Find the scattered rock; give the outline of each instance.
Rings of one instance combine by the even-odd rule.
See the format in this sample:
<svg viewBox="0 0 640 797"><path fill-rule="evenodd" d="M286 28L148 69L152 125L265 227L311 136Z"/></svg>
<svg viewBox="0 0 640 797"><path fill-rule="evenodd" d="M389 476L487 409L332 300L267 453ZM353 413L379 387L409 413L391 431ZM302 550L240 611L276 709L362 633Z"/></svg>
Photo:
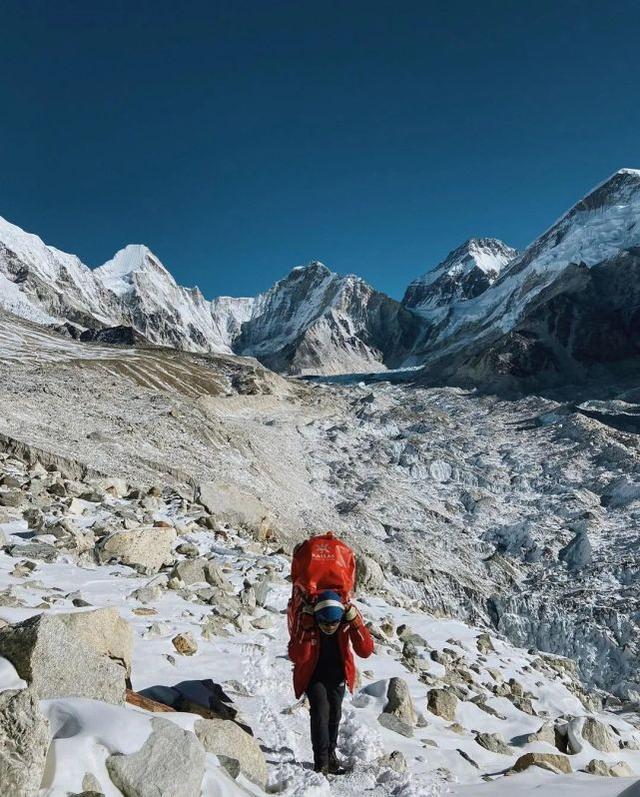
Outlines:
<svg viewBox="0 0 640 797"><path fill-rule="evenodd" d="M415 726L417 722L417 715L412 700L408 685L404 679L397 677L392 677L389 681L387 692L387 702L383 710L384 713L393 715L405 723L410 726Z"/></svg>
<svg viewBox="0 0 640 797"><path fill-rule="evenodd" d="M382 712L378 717L378 722L384 727L401 735L409 738L413 737L414 733L413 726L405 722L393 714L386 713Z"/></svg>
<svg viewBox="0 0 640 797"><path fill-rule="evenodd" d="M261 500L231 484L220 482L208 482L200 485L198 491L198 501L220 522L226 522L233 526L242 526L259 534L269 514L268 510Z"/></svg>
<svg viewBox="0 0 640 797"><path fill-rule="evenodd" d="M379 563L370 556L363 555L357 557L356 584L357 590L363 590L369 592L374 592L384 589L385 583L385 579L383 571Z"/></svg>
<svg viewBox="0 0 640 797"><path fill-rule="evenodd" d="M189 558L197 558L199 555L199 551L198 547L194 544L189 542L181 542L176 548L176 552Z"/></svg>
<svg viewBox="0 0 640 797"><path fill-rule="evenodd" d="M195 733L207 752L228 757L237 761L241 772L249 779L265 790L267 778L267 768L264 755L256 739L247 733L235 723L230 720L216 719L197 720L194 727Z"/></svg>
<svg viewBox="0 0 640 797"><path fill-rule="evenodd" d="M475 737L476 743L491 752L503 755L511 755L512 753L511 748L506 743L502 735L498 733L477 733Z"/></svg>
<svg viewBox="0 0 640 797"><path fill-rule="evenodd" d="M257 602L254 588L248 580L244 580L243 588L238 595L242 609L246 612L250 614L254 612L256 608Z"/></svg>
<svg viewBox="0 0 640 797"><path fill-rule="evenodd" d="M602 760L597 759L593 759L585 766L584 771L590 774L605 777L631 777L636 774L626 762L620 761L612 765Z"/></svg>
<svg viewBox="0 0 640 797"><path fill-rule="evenodd" d="M391 769L398 773L406 772L407 768L407 763L403 754L397 750L393 750L390 754L382 756L376 761L381 768Z"/></svg>
<svg viewBox="0 0 640 797"><path fill-rule="evenodd" d="M128 755L110 755L106 761L106 767L110 777L116 787L120 789L125 797L157 797L162 794L168 797L200 797L205 768L205 750L194 734L184 730L169 720L155 718L151 720L152 731L146 742L138 752Z"/></svg>
<svg viewBox="0 0 640 797"><path fill-rule="evenodd" d="M177 635L171 640L177 652L182 655L187 656L193 655L197 652L198 648L197 644L193 636L190 632L184 632Z"/></svg>
<svg viewBox="0 0 640 797"><path fill-rule="evenodd" d="M529 734L526 738L527 743L538 742L543 742L556 746L556 732L554 726L550 723L544 723L536 732Z"/></svg>
<svg viewBox="0 0 640 797"><path fill-rule="evenodd" d="M45 763L50 740L49 733L49 722L40 710L38 697L32 689L0 691L0 783L2 787L2 794L13 797L32 797L38 793L45 768Z"/></svg>
<svg viewBox="0 0 640 797"><path fill-rule="evenodd" d="M144 604L149 603L154 603L160 600L163 594L163 590L159 584L148 584L137 589L132 592L130 597Z"/></svg>
<svg viewBox="0 0 640 797"><path fill-rule="evenodd" d="M476 639L476 643L478 651L483 654L487 654L491 652L496 652L494 647L490 635L486 632L482 632Z"/></svg>
<svg viewBox="0 0 640 797"><path fill-rule="evenodd" d="M515 772L520 772L525 770L532 766L537 766L548 770L557 774L571 774L572 770L570 762L566 756L559 754L536 752L529 752L519 757L511 770Z"/></svg>
<svg viewBox="0 0 640 797"><path fill-rule="evenodd" d="M428 710L434 714L450 722L455 721L455 716L458 700L455 695L449 691L442 689L433 689L428 692L427 706Z"/></svg>
<svg viewBox="0 0 640 797"><path fill-rule="evenodd" d="M115 561L136 567L146 572L156 573L163 565L171 564L174 558L172 547L176 537L175 529L169 528L140 527L140 528L120 531L109 535L98 545L98 552L102 562Z"/></svg>
<svg viewBox="0 0 640 797"><path fill-rule="evenodd" d="M476 761L468 754L462 749L457 749L457 751L463 759L464 759L469 763L476 769L480 768Z"/></svg>

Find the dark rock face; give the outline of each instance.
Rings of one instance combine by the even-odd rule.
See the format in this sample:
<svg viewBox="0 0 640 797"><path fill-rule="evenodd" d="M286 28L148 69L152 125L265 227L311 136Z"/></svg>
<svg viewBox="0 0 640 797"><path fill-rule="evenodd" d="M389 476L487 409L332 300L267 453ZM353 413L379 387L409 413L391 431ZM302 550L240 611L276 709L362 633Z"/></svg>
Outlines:
<svg viewBox="0 0 640 797"><path fill-rule="evenodd" d="M103 329L89 329L82 332L78 338L83 342L94 342L112 345L142 346L149 345L149 341L132 327L120 325L120 326L101 328Z"/></svg>
<svg viewBox="0 0 640 797"><path fill-rule="evenodd" d="M501 341L496 371L522 377L545 373L560 378L564 368L577 375L598 366L640 370L640 249L621 253L612 260L589 269L583 266L572 266L531 306L515 330Z"/></svg>

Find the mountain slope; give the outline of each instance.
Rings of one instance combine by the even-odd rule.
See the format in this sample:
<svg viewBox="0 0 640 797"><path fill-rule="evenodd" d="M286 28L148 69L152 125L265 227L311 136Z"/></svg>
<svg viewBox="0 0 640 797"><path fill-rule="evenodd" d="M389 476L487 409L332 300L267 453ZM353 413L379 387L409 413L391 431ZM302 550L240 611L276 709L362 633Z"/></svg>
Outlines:
<svg viewBox="0 0 640 797"><path fill-rule="evenodd" d="M633 368L637 363L637 305L640 286L637 259L640 242L640 170L622 169L582 199L546 232L510 263L493 285L480 296L468 301L433 332L422 354L432 374L459 381L486 381L495 375L522 378L538 377L554 381L581 378L614 360L618 365L624 360Z"/></svg>
<svg viewBox="0 0 640 797"><path fill-rule="evenodd" d="M208 302L197 288L188 289L178 285L170 273L146 246L130 245L119 251L110 261L93 270L75 257L47 245L39 238L0 218L0 305L15 314L38 323L59 325L67 321L93 330L108 327L129 326L155 344L194 352L231 353L231 343L254 300L230 299Z"/></svg>
<svg viewBox="0 0 640 797"><path fill-rule="evenodd" d="M294 268L287 277L257 299L251 317L243 326L233 348L240 354L251 355L275 370L299 374L310 373L336 374L345 372L382 370L399 364L409 349L420 322L399 304L353 275L342 277L332 272L321 263L315 261L306 266Z"/></svg>
<svg viewBox="0 0 640 797"><path fill-rule="evenodd" d="M442 316L453 302L463 301L479 295L492 285L506 264L516 257L517 251L499 240L491 238L471 238L448 254L446 258L433 269L412 282L406 292L401 304L432 320Z"/></svg>

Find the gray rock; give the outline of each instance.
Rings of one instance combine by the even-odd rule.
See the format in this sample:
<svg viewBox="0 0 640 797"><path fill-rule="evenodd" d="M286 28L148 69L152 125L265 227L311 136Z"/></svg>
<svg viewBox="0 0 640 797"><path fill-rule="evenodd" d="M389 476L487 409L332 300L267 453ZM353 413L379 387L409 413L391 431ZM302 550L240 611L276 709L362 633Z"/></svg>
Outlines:
<svg viewBox="0 0 640 797"><path fill-rule="evenodd" d="M198 489L198 501L220 522L226 522L233 526L241 526L258 533L270 514L262 501L249 493L243 491L234 485L222 482L208 482L200 485Z"/></svg>
<svg viewBox="0 0 640 797"><path fill-rule="evenodd" d="M395 715L383 712L378 717L378 721L382 726L403 736L410 738L414 736L414 730L412 726L400 719Z"/></svg>
<svg viewBox="0 0 640 797"><path fill-rule="evenodd" d="M14 545L8 550L11 556L17 558L25 558L34 559L50 563L55 562L59 556L59 552L56 547L47 543L36 542L19 545Z"/></svg>
<svg viewBox="0 0 640 797"><path fill-rule="evenodd" d="M137 589L132 592L130 597L144 604L154 603L160 600L163 594L163 590L159 584L148 584Z"/></svg>
<svg viewBox="0 0 640 797"><path fill-rule="evenodd" d="M272 579L269 574L265 574L258 579L254 587L256 599L256 604L261 607L265 606L267 602L269 591L270 593Z"/></svg>
<svg viewBox="0 0 640 797"><path fill-rule="evenodd" d="M219 587L223 589L231 589L231 585L224 575L220 567L214 562L209 559L206 565L205 564L204 573L206 582L214 587Z"/></svg>
<svg viewBox="0 0 640 797"><path fill-rule="evenodd" d="M189 558L197 558L199 555L199 551L198 547L194 544L189 542L181 542L176 548L176 552Z"/></svg>
<svg viewBox="0 0 640 797"><path fill-rule="evenodd" d="M176 564L171 572L171 577L180 579L185 585L189 585L197 583L207 583L205 572L205 568L209 564L207 559L202 558L188 559L181 561Z"/></svg>
<svg viewBox="0 0 640 797"><path fill-rule="evenodd" d="M62 620L53 615L42 614L0 629L0 655L12 663L19 676L30 684L40 699L75 696L89 698L117 704L124 702L125 688L125 669L105 656L100 654L69 629Z"/></svg>
<svg viewBox="0 0 640 797"><path fill-rule="evenodd" d="M501 734L497 733L477 733L475 739L476 743L491 752L503 755L510 755L513 753Z"/></svg>
<svg viewBox="0 0 640 797"><path fill-rule="evenodd" d="M429 691L427 702L427 708L434 714L441 717L446 720L451 722L455 721L455 716L458 700L455 695L449 691L442 689L433 689Z"/></svg>
<svg viewBox="0 0 640 797"><path fill-rule="evenodd" d="M97 652L108 657L113 660L122 664L128 674L131 674L131 662L133 650L133 633L131 628L114 607L106 607L84 612L65 613L56 615L72 633Z"/></svg>
<svg viewBox="0 0 640 797"><path fill-rule="evenodd" d="M398 773L404 773L407 769L407 763L403 754L399 750L394 750L390 754L382 756L376 760L380 767L391 769Z"/></svg>
<svg viewBox="0 0 640 797"><path fill-rule="evenodd" d="M103 562L114 561L133 566L151 573L157 572L163 565L171 564L174 559L172 547L176 537L176 529L163 527L142 527L134 529L119 531L108 536L100 543L97 549L100 558Z"/></svg>
<svg viewBox="0 0 640 797"><path fill-rule="evenodd" d="M482 632L476 639L477 648L480 653L487 654L495 651L490 635L486 632Z"/></svg>
<svg viewBox="0 0 640 797"><path fill-rule="evenodd" d="M255 591L250 582L246 581L245 580L243 588L238 595L242 609L246 612L250 614L255 610L257 604Z"/></svg>
<svg viewBox="0 0 640 797"><path fill-rule="evenodd" d="M246 777L264 789L267 781L267 768L264 755L256 739L247 733L235 723L230 720L216 719L203 719L196 721L194 728L197 737L203 745L205 750L218 756L225 756L238 762L240 770Z"/></svg>
<svg viewBox="0 0 640 797"><path fill-rule="evenodd" d="M565 547L560 550L558 555L560 560L566 563L569 569L573 571L579 571L590 563L592 559L592 547L586 532L578 532L573 538Z"/></svg>
<svg viewBox="0 0 640 797"><path fill-rule="evenodd" d="M592 759L585 767L585 772L602 777L631 777L636 774L626 762L620 761L612 765L602 760L596 759Z"/></svg>
<svg viewBox="0 0 640 797"><path fill-rule="evenodd" d="M96 776L89 772L86 772L83 778L82 787L84 792L95 793L102 794L102 788Z"/></svg>
<svg viewBox="0 0 640 797"><path fill-rule="evenodd" d="M0 506L9 507L20 507L26 503L27 497L21 490L0 490Z"/></svg>
<svg viewBox="0 0 640 797"><path fill-rule="evenodd" d="M385 578L380 564L375 560L367 555L357 556L356 584L358 589L362 589L366 591L373 592L384 589L385 583Z"/></svg>
<svg viewBox="0 0 640 797"><path fill-rule="evenodd" d="M273 627L274 623L272 618L269 614L265 614L251 620L251 625L255 628L259 630L266 630Z"/></svg>
<svg viewBox="0 0 640 797"><path fill-rule="evenodd" d="M588 716L583 725L581 731L581 737L595 748L603 752L616 752L619 748L617 744L611 735L607 726L594 718Z"/></svg>
<svg viewBox="0 0 640 797"><path fill-rule="evenodd" d="M395 716L410 726L415 726L417 722L417 715L412 700L407 682L401 678L397 677L392 677L389 681L387 692L387 702L383 710L384 712Z"/></svg>
<svg viewBox="0 0 640 797"><path fill-rule="evenodd" d="M546 722L536 732L529 734L526 738L527 743L535 742L544 742L554 746L556 745L556 732L553 724Z"/></svg>
<svg viewBox="0 0 640 797"><path fill-rule="evenodd" d="M110 755L106 761L106 767L110 777L116 787L120 789L125 797L200 797L205 768L205 750L194 734L185 730L168 720L155 718L151 721L152 731L142 748L136 753L129 755Z"/></svg>
<svg viewBox="0 0 640 797"><path fill-rule="evenodd" d="M0 691L0 783L2 787L2 794L13 797L33 797L38 793L45 767L46 756L50 741L48 720L41 712L37 695L31 689Z"/></svg>

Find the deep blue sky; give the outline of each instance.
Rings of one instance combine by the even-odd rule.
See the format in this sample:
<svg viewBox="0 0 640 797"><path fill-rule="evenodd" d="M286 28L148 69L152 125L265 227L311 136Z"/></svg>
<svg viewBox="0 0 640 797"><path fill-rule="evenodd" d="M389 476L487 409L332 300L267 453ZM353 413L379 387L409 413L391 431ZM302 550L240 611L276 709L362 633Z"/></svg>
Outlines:
<svg viewBox="0 0 640 797"><path fill-rule="evenodd" d="M0 0L0 215L96 266L128 242L147 243L183 284L198 284L207 296L254 294L301 263L318 258L340 273L356 272L398 298L408 282L469 236L493 235L519 247L526 245L586 191L621 166L640 166L640 5L636 2L440 2L277 0L90 2Z"/></svg>

